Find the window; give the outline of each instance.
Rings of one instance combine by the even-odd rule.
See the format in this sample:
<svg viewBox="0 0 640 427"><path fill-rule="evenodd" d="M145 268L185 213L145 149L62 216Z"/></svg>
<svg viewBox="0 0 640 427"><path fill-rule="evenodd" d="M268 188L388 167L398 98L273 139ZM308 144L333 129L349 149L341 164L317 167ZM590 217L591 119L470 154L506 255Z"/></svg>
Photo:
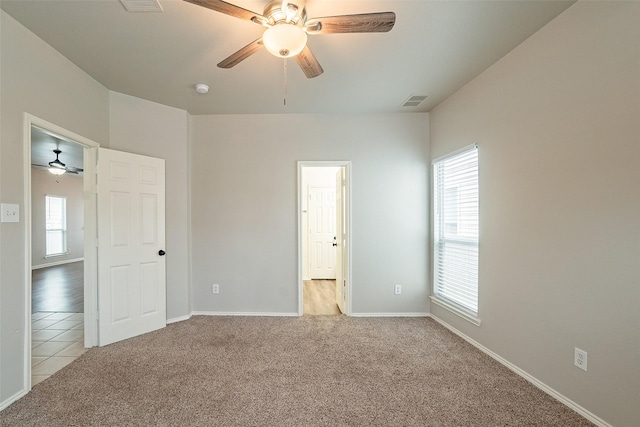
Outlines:
<svg viewBox="0 0 640 427"><path fill-rule="evenodd" d="M479 191L478 168L478 150L476 145L434 161L434 301L475 319L478 312L478 265L479 231Z"/></svg>
<svg viewBox="0 0 640 427"><path fill-rule="evenodd" d="M45 198L46 230L46 256L53 256L67 253L66 224L66 199L62 197L52 196L47 195Z"/></svg>

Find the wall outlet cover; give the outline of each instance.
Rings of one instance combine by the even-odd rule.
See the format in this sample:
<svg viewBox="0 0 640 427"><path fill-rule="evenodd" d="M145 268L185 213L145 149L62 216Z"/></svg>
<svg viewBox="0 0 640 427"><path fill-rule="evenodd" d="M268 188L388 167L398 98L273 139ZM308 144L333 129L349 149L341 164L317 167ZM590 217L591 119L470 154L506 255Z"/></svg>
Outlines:
<svg viewBox="0 0 640 427"><path fill-rule="evenodd" d="M574 358L574 365L579 368L585 371L587 371L587 352L576 347L575 349Z"/></svg>

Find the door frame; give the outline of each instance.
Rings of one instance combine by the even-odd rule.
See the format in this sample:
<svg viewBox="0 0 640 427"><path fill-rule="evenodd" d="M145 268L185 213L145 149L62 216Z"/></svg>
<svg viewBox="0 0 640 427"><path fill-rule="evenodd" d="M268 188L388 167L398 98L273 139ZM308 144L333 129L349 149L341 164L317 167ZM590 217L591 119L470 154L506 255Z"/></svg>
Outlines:
<svg viewBox="0 0 640 427"><path fill-rule="evenodd" d="M346 204L347 238L349 243L346 253L345 271L343 273L347 279L347 302L345 315L349 316L352 311L352 282L351 271L352 249L353 245L352 240L351 190L351 161L297 161L297 211L296 215L297 219L298 239L298 315L303 316L303 290L304 286L303 281L303 244L302 233L306 230L302 230L302 215L303 199L302 172L304 168L321 167L339 167L344 168L345 172Z"/></svg>
<svg viewBox="0 0 640 427"><path fill-rule="evenodd" d="M69 140L83 147L84 243L84 347L91 347L96 346L98 337L97 330L97 216L96 195L97 187L96 179L97 165L97 152L99 144L87 138L42 119L24 112L23 139L24 199L25 237L24 271L25 295L25 305L24 382L26 390L31 390L31 330L32 258L32 249L31 162L31 127L37 127L55 135L61 139Z"/></svg>

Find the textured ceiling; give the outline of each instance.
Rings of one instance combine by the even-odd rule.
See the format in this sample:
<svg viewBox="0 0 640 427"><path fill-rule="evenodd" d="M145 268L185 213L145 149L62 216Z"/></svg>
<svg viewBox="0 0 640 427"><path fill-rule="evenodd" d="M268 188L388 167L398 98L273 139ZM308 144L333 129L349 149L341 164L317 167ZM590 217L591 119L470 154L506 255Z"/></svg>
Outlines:
<svg viewBox="0 0 640 427"><path fill-rule="evenodd" d="M371 12L394 11L397 17L395 27L388 33L362 34L334 34L310 36L308 44L325 70L324 75L308 80L293 60L288 60L286 79L287 106L283 105L285 86L284 62L262 50L230 70L217 68L215 64L262 35L263 27L179 0L160 0L165 11L149 13L128 13L118 0L59 1L55 0L1 0L0 5L3 10L51 45L108 89L186 110L192 114L273 113L355 113L428 111L491 65L571 5L572 1L417 1L308 0L307 7L309 17ZM430 96L418 107L402 108L401 104L412 94ZM235 0L234 4L261 13L265 1ZM208 95L198 95L193 88L196 83L206 83L211 89Z"/></svg>

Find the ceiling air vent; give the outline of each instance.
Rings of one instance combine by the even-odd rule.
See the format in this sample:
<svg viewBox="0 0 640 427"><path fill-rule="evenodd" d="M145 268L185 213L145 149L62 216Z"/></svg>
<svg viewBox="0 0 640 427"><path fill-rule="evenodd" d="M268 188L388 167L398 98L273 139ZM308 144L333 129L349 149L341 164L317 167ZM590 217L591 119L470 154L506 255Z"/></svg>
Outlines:
<svg viewBox="0 0 640 427"><path fill-rule="evenodd" d="M420 105L425 99L427 99L428 95L411 95L402 105L402 107L416 107Z"/></svg>
<svg viewBox="0 0 640 427"><path fill-rule="evenodd" d="M162 12L163 10L158 0L120 0L120 1L128 12Z"/></svg>

